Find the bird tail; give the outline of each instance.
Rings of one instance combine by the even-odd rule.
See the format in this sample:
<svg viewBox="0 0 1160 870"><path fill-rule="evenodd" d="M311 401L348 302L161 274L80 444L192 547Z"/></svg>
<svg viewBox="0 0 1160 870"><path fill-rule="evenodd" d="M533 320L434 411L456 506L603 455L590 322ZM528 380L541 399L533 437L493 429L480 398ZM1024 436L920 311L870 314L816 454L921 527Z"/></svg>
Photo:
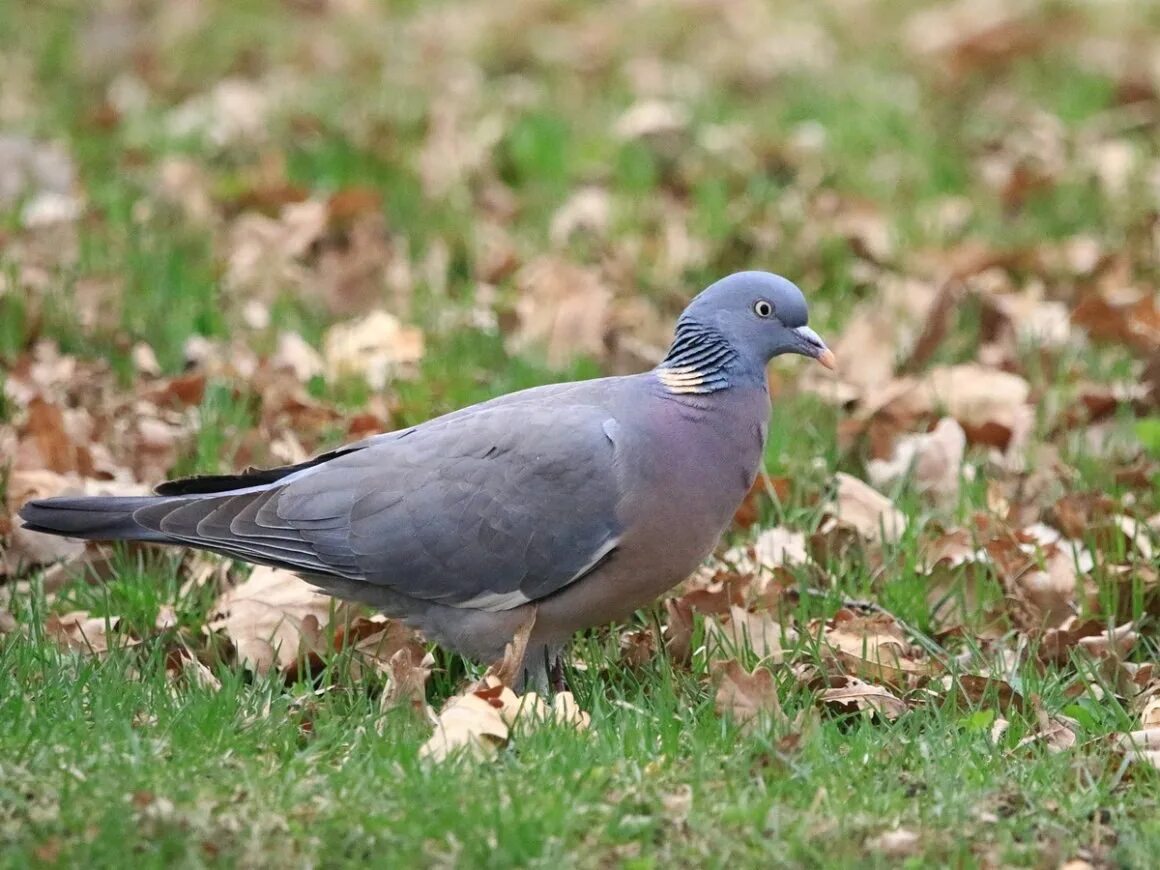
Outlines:
<svg viewBox="0 0 1160 870"><path fill-rule="evenodd" d="M173 500L164 497L145 496L141 497L59 497L34 500L25 504L18 513L26 528L38 532L82 539L103 540L130 540L175 543L174 539L159 531L145 527L133 517L138 510Z"/></svg>

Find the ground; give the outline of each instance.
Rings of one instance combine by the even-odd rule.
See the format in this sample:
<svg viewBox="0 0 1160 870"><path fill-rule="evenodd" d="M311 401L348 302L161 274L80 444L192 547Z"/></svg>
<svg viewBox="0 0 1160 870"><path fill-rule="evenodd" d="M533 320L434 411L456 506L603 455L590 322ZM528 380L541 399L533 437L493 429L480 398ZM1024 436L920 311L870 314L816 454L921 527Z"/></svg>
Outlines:
<svg viewBox="0 0 1160 870"><path fill-rule="evenodd" d="M1159 677L1160 427L1160 16L1145 3L804 1L646 2L375 3L369 0L0 4L0 452L7 464L0 481L0 860L6 865L136 865L653 866L787 865L1149 866L1160 849L1160 681ZM794 359L770 367L775 404L763 474L711 565L651 611L578 638L565 678L587 722L516 723L509 734L432 752L433 718L473 691L482 671L361 613L314 597L288 578L170 552L40 542L19 531L13 513L27 497L63 491L138 492L167 477L276 464L536 383L640 370L656 362L684 301L712 280L744 267L777 270L799 283L840 364L834 376Z"/></svg>

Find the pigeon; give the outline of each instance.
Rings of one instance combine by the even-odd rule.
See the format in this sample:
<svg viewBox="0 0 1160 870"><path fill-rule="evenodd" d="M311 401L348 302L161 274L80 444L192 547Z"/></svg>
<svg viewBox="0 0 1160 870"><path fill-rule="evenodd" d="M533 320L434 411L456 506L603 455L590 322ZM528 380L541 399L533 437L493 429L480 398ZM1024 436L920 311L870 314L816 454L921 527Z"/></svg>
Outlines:
<svg viewBox="0 0 1160 870"><path fill-rule="evenodd" d="M514 635L531 621L523 673L542 685L575 631L624 619L688 577L714 549L760 469L771 410L765 367L774 356L799 353L833 369L835 357L810 326L802 290L785 278L768 272L744 271L721 279L698 294L679 317L668 353L656 367L645 373L547 385L507 394L401 430L380 434L290 466L170 481L143 497L61 497L30 501L19 511L27 529L80 539L140 541L191 547L293 572L332 596L364 603L412 625L443 647L485 663L499 658Z"/></svg>

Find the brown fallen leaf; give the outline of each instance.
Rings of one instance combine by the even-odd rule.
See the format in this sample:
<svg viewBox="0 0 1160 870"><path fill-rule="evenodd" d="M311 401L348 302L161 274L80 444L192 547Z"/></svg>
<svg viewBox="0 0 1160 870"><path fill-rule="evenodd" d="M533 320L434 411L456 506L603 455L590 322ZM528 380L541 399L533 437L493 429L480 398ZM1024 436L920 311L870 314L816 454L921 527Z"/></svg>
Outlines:
<svg viewBox="0 0 1160 870"><path fill-rule="evenodd" d="M418 328L404 325L396 317L379 309L355 321L336 324L328 329L324 337L322 354L328 379L335 380L350 376L362 378L372 389L379 390L384 388L391 378L411 371L424 355L424 336Z"/></svg>
<svg viewBox="0 0 1160 870"><path fill-rule="evenodd" d="M494 690L484 690L485 694L477 691L450 698L436 719L434 732L419 749L419 757L440 763L454 756L463 757L473 761L482 761L494 756L508 741L510 730L501 715L501 707L492 701L500 694Z"/></svg>
<svg viewBox="0 0 1160 870"><path fill-rule="evenodd" d="M896 719L909 709L907 703L883 687L867 683L855 677L848 676L835 678L838 684L824 690L819 697L820 702L834 711L847 714L858 712L877 715L890 720Z"/></svg>
<svg viewBox="0 0 1160 870"><path fill-rule="evenodd" d="M213 692L221 690L221 683L209 668L195 657L193 653L182 644L167 652L165 664L167 676L171 681L183 683Z"/></svg>
<svg viewBox="0 0 1160 870"><path fill-rule="evenodd" d="M1116 744L1125 749L1140 749L1154 751L1160 750L1160 727L1145 729L1113 735Z"/></svg>
<svg viewBox="0 0 1160 870"><path fill-rule="evenodd" d="M1160 728L1160 693L1149 698L1140 711L1140 723L1143 728Z"/></svg>
<svg viewBox="0 0 1160 870"><path fill-rule="evenodd" d="M908 676L929 675L934 668L933 663L913 656L901 626L890 615L878 613L863 617L844 609L839 611L823 628L822 639L844 668L864 678L881 681L894 685L904 685Z"/></svg>
<svg viewBox="0 0 1160 870"><path fill-rule="evenodd" d="M998 710L1005 715L1012 710L1022 713L1026 705L1022 695L1004 680L989 676L973 674L961 674L957 676L946 675L942 680L943 688L954 689L956 698L972 706L982 706L994 702Z"/></svg>
<svg viewBox="0 0 1160 870"><path fill-rule="evenodd" d="M1071 313L1072 323L1084 329L1095 339L1123 344L1142 354L1153 354L1160 343L1160 302L1153 291L1142 289L1121 289L1104 295L1086 294Z"/></svg>
<svg viewBox="0 0 1160 870"><path fill-rule="evenodd" d="M760 666L752 672L746 672L736 659L725 661L716 661L711 664L712 677L716 686L715 706L718 713L731 718L744 728L752 728L765 717L782 725L788 721L782 711L772 671Z"/></svg>
<svg viewBox="0 0 1160 870"><path fill-rule="evenodd" d="M288 670L296 665L300 655L315 648L320 629L329 623L332 605L337 613L344 613L344 607L288 571L265 566L257 566L245 582L228 590L215 601L205 630L224 632L235 645L239 661L261 675L273 669Z"/></svg>
<svg viewBox="0 0 1160 870"><path fill-rule="evenodd" d="M595 271L555 257L545 256L536 259L521 268L515 277L520 296L516 303L516 328L509 338L509 348L514 353L522 353L536 347L545 354L547 365L558 369L580 356L603 357L605 334L609 326L611 294Z"/></svg>
<svg viewBox="0 0 1160 870"><path fill-rule="evenodd" d="M995 70L1020 57L1032 55L1057 34L1064 25L1061 17L1045 15L1036 4L995 0L954 0L922 7L904 22L905 44L910 51L934 64L949 79L958 79L978 70Z"/></svg>
<svg viewBox="0 0 1160 870"><path fill-rule="evenodd" d="M560 248L566 246L575 233L584 233L599 237L604 236L610 223L612 211L612 197L605 188L594 186L586 186L575 191L555 213L550 220L549 238L555 247Z"/></svg>
<svg viewBox="0 0 1160 870"><path fill-rule="evenodd" d="M1019 741L1015 748L1016 750L1032 744L1042 744L1049 752L1056 753L1069 750L1074 747L1077 741L1076 730L1077 724L1072 720L1058 714L1049 713L1033 695L1031 703L1036 715L1036 730Z"/></svg>
<svg viewBox="0 0 1160 870"><path fill-rule="evenodd" d="M901 420L917 419L932 416L941 411L955 419L963 429L969 443L991 446L1006 452L1021 447L1030 433L1035 411L1029 403L1030 385L1025 379L1017 375L977 363L965 363L935 368L921 376L903 378L886 385L874 396L867 398L861 414L868 416L882 412Z"/></svg>
<svg viewBox="0 0 1160 870"><path fill-rule="evenodd" d="M83 541L37 533L25 529L18 520L10 533L4 559L7 573L15 574L25 567L77 560L85 553L86 545ZM6 496L8 512L14 516L28 500L62 495L77 489L76 481L48 470L21 470L17 469L8 476Z"/></svg>
<svg viewBox="0 0 1160 870"><path fill-rule="evenodd" d="M415 712L422 712L426 707L426 685L434 666L434 657L429 653L424 653L421 659L415 660L415 652L410 646L397 649L387 662L388 684L380 699L380 709L384 711L404 706Z"/></svg>
<svg viewBox="0 0 1160 870"><path fill-rule="evenodd" d="M46 634L64 649L96 655L104 654L112 647L126 647L138 645L140 641L130 636L116 635L115 631L120 621L120 617L105 617L93 616L83 609L59 615L50 613L44 625Z"/></svg>
<svg viewBox="0 0 1160 870"><path fill-rule="evenodd" d="M826 511L829 517L819 529L819 533L826 534L829 529L836 527L851 529L867 542L878 544L898 541L906 527L906 516L896 508L891 500L864 482L844 472L840 472L835 475L837 485L835 495L827 505Z"/></svg>
<svg viewBox="0 0 1160 870"><path fill-rule="evenodd" d="M866 468L869 481L877 490L890 489L908 476L913 482L915 490L930 497L938 504L953 505L958 498L966 440L966 435L959 423L952 418L942 418L930 433L905 435L895 443L893 456L889 460L871 459Z"/></svg>
<svg viewBox="0 0 1160 870"><path fill-rule="evenodd" d="M748 648L762 660L777 664L785 660L786 651L783 640L787 646L795 643L798 636L796 631L775 621L768 612L752 612L738 605L733 605L729 608L728 619L705 618L706 642L715 642L725 656L736 656Z"/></svg>
<svg viewBox="0 0 1160 870"><path fill-rule="evenodd" d="M277 347L269 362L275 370L284 369L291 371L297 380L304 383L325 372L325 363L320 353L316 350L297 333L284 331L279 334Z"/></svg>
<svg viewBox="0 0 1160 870"><path fill-rule="evenodd" d="M753 557L757 569L771 569L786 565L803 564L808 561L805 533L785 528L779 526L766 529L761 532L753 543Z"/></svg>
<svg viewBox="0 0 1160 870"><path fill-rule="evenodd" d="M653 631L647 627L623 631L620 635L619 642L620 653L619 662L628 669L637 670L643 667L654 658L656 651L656 641Z"/></svg>
<svg viewBox="0 0 1160 870"><path fill-rule="evenodd" d="M518 627L511 642L505 645L504 655L500 661L492 664L484 675L483 683L487 683L488 679L492 678L501 685L510 687L517 684L523 674L528 643L536 620L537 611L534 606L529 609L528 615Z"/></svg>
<svg viewBox="0 0 1160 870"><path fill-rule="evenodd" d="M687 665L692 659L692 641L694 624L693 607L682 598L666 598L664 603L668 619L665 629L665 647L671 661L676 664Z"/></svg>
<svg viewBox="0 0 1160 870"><path fill-rule="evenodd" d="M351 649L353 653L350 664L350 677L355 680L360 679L365 670L392 677L393 663L401 651L407 651L407 658L416 668L421 666L427 654L425 645L420 635L401 621L387 618L380 613L369 617L357 616L337 628L334 639L334 650Z"/></svg>
<svg viewBox="0 0 1160 870"><path fill-rule="evenodd" d="M866 841L865 846L869 851L876 852L891 858L904 858L917 853L919 849L919 836L916 832L903 828L898 828L885 832Z"/></svg>

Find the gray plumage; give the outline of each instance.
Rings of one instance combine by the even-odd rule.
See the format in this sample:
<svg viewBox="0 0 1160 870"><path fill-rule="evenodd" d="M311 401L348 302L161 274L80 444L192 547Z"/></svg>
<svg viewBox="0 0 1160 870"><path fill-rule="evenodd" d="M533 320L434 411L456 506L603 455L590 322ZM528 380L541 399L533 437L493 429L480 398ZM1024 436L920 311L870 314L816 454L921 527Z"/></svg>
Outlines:
<svg viewBox="0 0 1160 870"><path fill-rule="evenodd" d="M638 375L545 386L507 395L395 432L379 435L296 466L172 482L158 487L156 496L128 498L56 498L29 502L20 515L32 530L89 539L131 539L189 546L293 571L331 594L371 604L420 628L436 641L480 660L494 659L535 605L536 619L529 649L536 663L578 629L624 617L686 577L712 549L756 476L763 450L770 407L764 368L778 353L800 353L832 366L833 355L808 327L805 299L791 282L769 273L743 272L719 281L697 297L681 316L670 353L655 370Z"/></svg>

